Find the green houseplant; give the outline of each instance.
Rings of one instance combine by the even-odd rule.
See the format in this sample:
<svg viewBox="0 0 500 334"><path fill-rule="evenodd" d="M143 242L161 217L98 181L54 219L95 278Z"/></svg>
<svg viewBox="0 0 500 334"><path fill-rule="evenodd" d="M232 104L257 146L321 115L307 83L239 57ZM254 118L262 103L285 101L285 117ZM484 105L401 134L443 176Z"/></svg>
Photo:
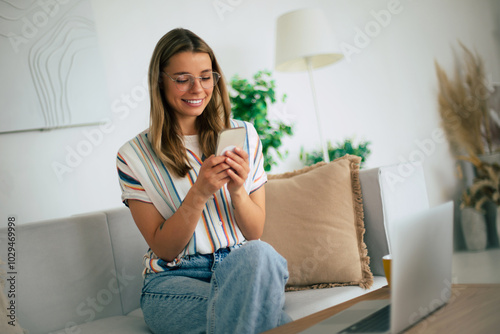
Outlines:
<svg viewBox="0 0 500 334"><path fill-rule="evenodd" d="M330 141L327 144L327 148L330 161L332 161L347 154L355 155L361 157L361 166L363 166L367 158L371 152L369 145L372 144L368 141L361 142L356 146L354 145L352 139L346 139L342 142L337 142L337 146L333 146ZM301 148L300 159L307 167L323 160L323 155L321 150L316 150L309 153L305 152L303 148Z"/></svg>
<svg viewBox="0 0 500 334"><path fill-rule="evenodd" d="M279 149L282 144L282 138L287 135L289 136L293 135L293 125L289 125L278 120L271 120L268 116L268 108L277 102L275 88L275 82L270 71L258 71L253 77L253 82L235 75L231 80L230 84L232 89L230 96L233 118L249 122L254 125L263 145L264 167L266 171L270 171L273 165L277 165L276 155L278 159L283 160L289 152L282 152ZM286 101L286 95L282 95L281 101Z"/></svg>

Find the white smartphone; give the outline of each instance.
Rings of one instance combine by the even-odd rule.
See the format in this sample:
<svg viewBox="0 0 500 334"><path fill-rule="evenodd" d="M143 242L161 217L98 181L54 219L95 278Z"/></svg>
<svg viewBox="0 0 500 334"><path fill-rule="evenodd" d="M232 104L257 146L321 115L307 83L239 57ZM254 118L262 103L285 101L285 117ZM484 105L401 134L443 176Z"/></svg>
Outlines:
<svg viewBox="0 0 500 334"><path fill-rule="evenodd" d="M246 137L246 129L243 127L239 127L235 128L230 128L222 130L219 134L217 142L216 156L224 155L226 151L233 151L236 147L243 148Z"/></svg>

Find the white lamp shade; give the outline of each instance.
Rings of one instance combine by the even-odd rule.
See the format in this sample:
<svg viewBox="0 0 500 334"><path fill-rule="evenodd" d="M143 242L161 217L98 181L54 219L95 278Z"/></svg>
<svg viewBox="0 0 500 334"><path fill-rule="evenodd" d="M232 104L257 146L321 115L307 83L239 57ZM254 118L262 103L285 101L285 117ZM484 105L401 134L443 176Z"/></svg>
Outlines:
<svg viewBox="0 0 500 334"><path fill-rule="evenodd" d="M308 70L307 59L309 59L313 68L319 68L333 63L341 59L343 55L334 51L334 38L327 20L322 10L314 8L308 8L290 12L283 15L278 18L276 36L276 53L275 66L276 70L286 72L301 71Z"/></svg>

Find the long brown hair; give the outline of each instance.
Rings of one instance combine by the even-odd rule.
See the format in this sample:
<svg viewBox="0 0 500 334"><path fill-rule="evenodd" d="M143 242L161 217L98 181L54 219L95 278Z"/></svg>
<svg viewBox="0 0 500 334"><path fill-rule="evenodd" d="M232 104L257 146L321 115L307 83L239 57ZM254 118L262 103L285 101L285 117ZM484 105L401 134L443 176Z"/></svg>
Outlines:
<svg viewBox="0 0 500 334"><path fill-rule="evenodd" d="M220 67L211 48L199 36L186 29L178 28L170 31L159 40L154 50L150 63L148 76L150 99L150 125L149 132L151 145L159 159L176 173L180 177L184 177L191 168L189 164L185 147L182 138L182 134L174 112L166 101L161 88L161 72L169 63L170 58L179 53L188 51L193 52L207 53L210 57L212 64L212 71L217 72L222 75L213 91L212 96L207 106L201 115L197 117L196 122L199 138L199 142L202 153L207 157L215 153L217 137L221 129L230 127L230 102L224 78Z"/></svg>

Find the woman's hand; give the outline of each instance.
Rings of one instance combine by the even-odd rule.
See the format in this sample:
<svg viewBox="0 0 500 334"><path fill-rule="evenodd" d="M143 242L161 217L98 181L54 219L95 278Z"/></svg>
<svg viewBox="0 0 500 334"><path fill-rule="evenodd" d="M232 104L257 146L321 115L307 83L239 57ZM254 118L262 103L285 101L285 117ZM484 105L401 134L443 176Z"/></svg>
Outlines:
<svg viewBox="0 0 500 334"><path fill-rule="evenodd" d="M218 190L231 180L228 172L231 166L224 162L227 158L224 156L216 156L212 155L204 161L200 169L198 177L192 189L201 198L204 203Z"/></svg>
<svg viewBox="0 0 500 334"><path fill-rule="evenodd" d="M228 190L232 197L237 194L240 195L245 192L244 185L250 171L248 158L248 154L242 149L236 147L234 151L227 151L225 154L225 163L231 168L226 171L230 179L227 185Z"/></svg>

